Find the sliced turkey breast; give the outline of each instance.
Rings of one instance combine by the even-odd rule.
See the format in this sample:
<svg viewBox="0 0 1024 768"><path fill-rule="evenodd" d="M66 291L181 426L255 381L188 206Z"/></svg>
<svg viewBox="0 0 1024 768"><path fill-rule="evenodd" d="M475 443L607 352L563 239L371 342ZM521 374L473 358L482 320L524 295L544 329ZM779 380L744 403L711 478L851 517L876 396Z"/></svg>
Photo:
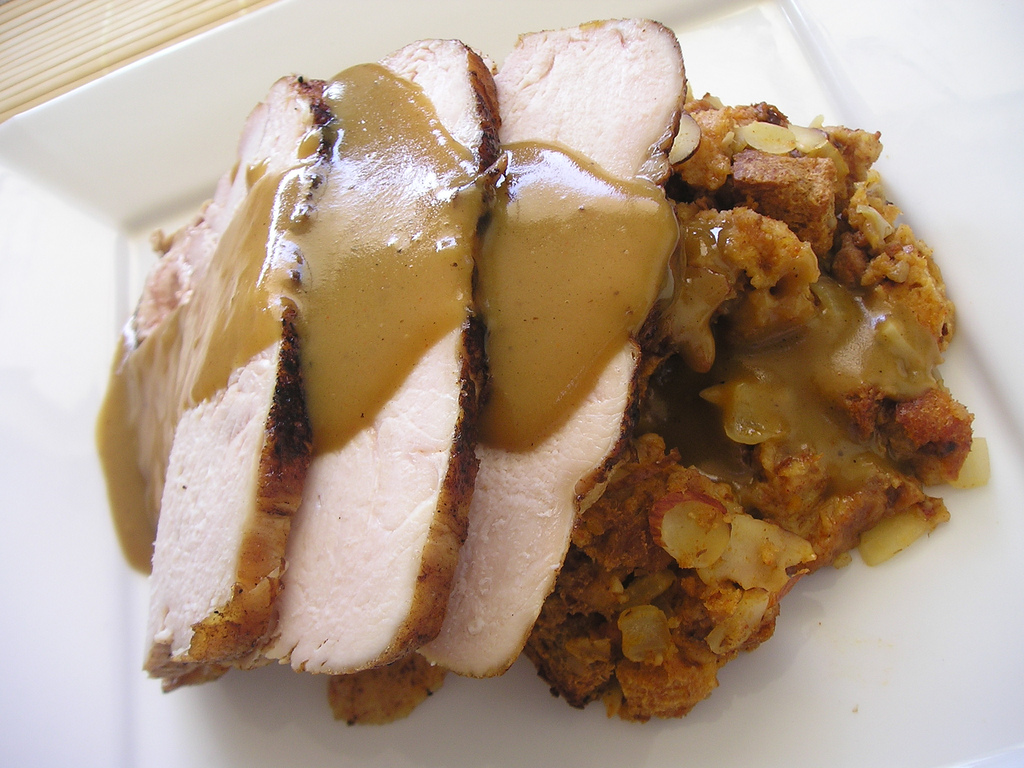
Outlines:
<svg viewBox="0 0 1024 768"><path fill-rule="evenodd" d="M419 86L429 98L444 129L461 145L472 153L477 171L484 171L496 158L499 150L497 97L494 79L489 67L479 54L456 40L425 40L408 45L391 54L380 63L392 72Z"/></svg>
<svg viewBox="0 0 1024 768"><path fill-rule="evenodd" d="M146 668L152 676L163 678L165 689L216 678L231 666L245 665L266 641L273 622L291 513L297 508L309 455L309 428L302 400L293 312L282 320L282 338L232 374L227 386L183 415L174 434L153 559Z"/></svg>
<svg viewBox="0 0 1024 768"><path fill-rule="evenodd" d="M493 80L480 57L457 41L425 41L406 47L384 60L384 69L428 98L434 112L429 133L438 137L438 165L418 163L394 148L367 153L379 159L366 174L347 171L347 145L340 140L319 201L321 219L313 218L313 228L362 231L378 229L374 211L385 209L396 219L382 224L386 242L398 245L381 249L379 260L400 262L418 240L436 238L429 251L451 252L451 269L459 269L460 320L418 354L386 401L360 417L357 430L324 444L315 406L311 406L315 446L302 503L291 528L277 634L265 653L300 670L340 674L357 671L397 659L435 635L440 627L465 527L476 464L473 427L483 368L480 335L471 311L473 262L477 225L486 208L479 173L493 161L497 147ZM362 377L374 372L358 351L335 376ZM441 238L435 220L454 211L460 216ZM361 131L341 114L339 133ZM379 127L382 134L400 133L395 119ZM347 86L336 88L338 109L344 106ZM392 189L392 177L401 176L401 190ZM375 290L397 290L390 284L370 286ZM418 232L408 237L404 233L410 225ZM422 288L410 285L413 296ZM442 298L427 296L426 304Z"/></svg>
<svg viewBox="0 0 1024 768"><path fill-rule="evenodd" d="M641 352L636 342L629 340L609 355L572 413L538 442L528 447L481 444L477 451L480 463L470 514L468 536L460 554L454 587L440 635L419 651L430 660L462 675L481 676L500 674L517 658L561 567L577 513L598 495L632 422ZM683 66L676 36L656 22L615 21L523 36L495 76L502 119L500 135L504 147L519 142L541 142L567 148L596 162L613 177L661 182L667 174L666 156L679 121L685 89ZM487 348L493 372L497 375L502 350L491 338ZM669 251L677 233L670 213L672 232Z"/></svg>
<svg viewBox="0 0 1024 768"><path fill-rule="evenodd" d="M610 173L623 178L641 176L655 182L664 181L670 170L666 158L679 124L685 85L681 52L675 34L657 22L640 20L598 21L575 28L522 35L495 77L502 124L500 134L502 145L522 141L558 142L599 163Z"/></svg>
<svg viewBox="0 0 1024 768"><path fill-rule="evenodd" d="M164 327L178 308L189 303L195 286L201 281L224 232L233 221L256 176L264 172L277 177L295 163L296 148L304 143L303 154L316 150L317 127L327 118L319 99L323 83L286 76L272 86L265 99L250 112L241 134L235 167L220 178L213 195L193 221L167 238L160 233L153 239L161 256L147 277L137 308L125 327L114 362L113 372L97 431L115 525L127 560L138 570L150 572L153 545L173 433L180 414L174 395L168 390L174 379L168 376L170 333L148 345L146 339Z"/></svg>
<svg viewBox="0 0 1024 768"><path fill-rule="evenodd" d="M282 233L299 220L316 183L312 166L317 158L324 115L320 105L322 85L289 78L277 82L246 122L235 170L223 178L201 217L176 235L148 281L141 304L126 334L125 355L115 376L123 381L128 401L121 406L140 449L140 469L151 492L161 487L153 551L146 669L168 688L215 677L231 665L244 664L266 640L271 629L291 514L297 508L312 444L300 376L295 294L302 264Z"/></svg>

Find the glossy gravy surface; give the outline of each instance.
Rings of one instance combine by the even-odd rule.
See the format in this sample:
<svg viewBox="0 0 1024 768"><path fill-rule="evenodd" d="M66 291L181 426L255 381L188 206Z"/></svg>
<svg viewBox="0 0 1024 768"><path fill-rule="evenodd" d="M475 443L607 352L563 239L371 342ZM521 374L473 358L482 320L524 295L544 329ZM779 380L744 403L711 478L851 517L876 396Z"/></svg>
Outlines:
<svg viewBox="0 0 1024 768"><path fill-rule="evenodd" d="M213 254L206 278L198 282L188 303L179 306L128 356L120 346L97 428L97 441L115 523L129 562L148 571L162 489L175 428L183 412L224 389L232 373L280 338L283 304L296 305L303 372L316 452L339 446L373 418L429 346L466 321L472 299L473 241L483 202L470 154L444 131L423 91L376 65L363 65L340 73L324 94L336 120L326 128L327 155L318 158L319 136L312 131L299 147L293 169L274 175L263 165L242 169L251 189ZM323 180L310 186L310 172Z"/></svg>
<svg viewBox="0 0 1024 768"><path fill-rule="evenodd" d="M277 235L287 223L280 187L281 176L264 174L256 181L213 254L205 278L196 285L188 303L176 307L126 358L122 341L97 427L97 442L107 481L113 516L129 561L138 568L148 568L162 490L175 427L182 414L226 386L231 373L280 338L283 296L293 270L277 256L274 246Z"/></svg>
<svg viewBox="0 0 1024 768"><path fill-rule="evenodd" d="M304 384L313 428L314 453L337 448L368 423L393 394L423 354L442 337L465 322L471 307L474 239L483 204L470 152L448 135L436 117L431 103L418 87L375 65L362 65L339 74L324 95L335 118L330 169L307 226L298 229L292 237L305 260L304 294L300 316Z"/></svg>
<svg viewBox="0 0 1024 768"><path fill-rule="evenodd" d="M935 370L941 359L936 342L918 323L884 301L874 302L854 295L824 275L813 287L820 311L803 327L792 335L763 345L720 345L712 370L702 374L694 373L678 357L667 362L651 379L650 404L644 427L661 433L669 446L679 449L684 464L697 466L718 478L742 485L750 478L750 470L743 457L743 448L770 440L780 441L791 454L808 449L825 457L831 479L841 488L855 488L873 463L888 461L883 454L851 439L846 416L838 407L838 397L865 387L876 387L880 392L897 399L912 398L936 385Z"/></svg>
<svg viewBox="0 0 1024 768"><path fill-rule="evenodd" d="M492 389L483 416L482 437L487 443L514 450L528 449L559 427L587 395L607 362L642 326L665 280L667 262L679 236L676 218L661 189L645 181L627 181L609 176L594 163L553 147L529 143L508 146L509 166L499 188L478 266L477 302L488 329L487 351Z"/></svg>

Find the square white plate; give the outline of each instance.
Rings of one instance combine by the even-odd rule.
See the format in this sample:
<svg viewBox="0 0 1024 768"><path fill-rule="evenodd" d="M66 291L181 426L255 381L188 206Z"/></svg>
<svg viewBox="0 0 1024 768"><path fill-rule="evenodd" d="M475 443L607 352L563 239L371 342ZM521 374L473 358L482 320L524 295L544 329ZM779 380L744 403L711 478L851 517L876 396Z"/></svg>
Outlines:
<svg viewBox="0 0 1024 768"><path fill-rule="evenodd" d="M0 513L4 534L0 539L0 764L15 766L576 766L919 766L1024 764L1024 399L1017 390L1024 376L1020 313L1024 264L1018 253L1024 146L1016 137L1024 123L1024 5L993 1L940 6L921 0L898 5L879 0L833 4L828 0L512 2L383 0L359 6L319 0L286 0L145 60L0 125L0 312L6 340L0 353ZM992 452L992 482L976 492L945 492L953 521L878 569L855 564L805 578L784 602L775 637L722 670L719 689L684 720L633 725L607 720L599 705L580 713L551 697L528 663L519 662L503 679L480 681L455 678L406 720L386 727L347 727L330 719L323 680L272 667L166 695L140 671L146 582L122 563L109 521L91 434L117 332L135 301L150 257L147 234L195 209L230 163L244 116L277 77L290 71L322 78L422 37L458 37L500 62L520 32L626 15L656 17L679 32L691 85L733 103L768 101L802 124L823 113L827 122L881 130L886 149L879 166L916 232L933 245L959 310L959 332L943 370L951 390L972 409Z"/></svg>

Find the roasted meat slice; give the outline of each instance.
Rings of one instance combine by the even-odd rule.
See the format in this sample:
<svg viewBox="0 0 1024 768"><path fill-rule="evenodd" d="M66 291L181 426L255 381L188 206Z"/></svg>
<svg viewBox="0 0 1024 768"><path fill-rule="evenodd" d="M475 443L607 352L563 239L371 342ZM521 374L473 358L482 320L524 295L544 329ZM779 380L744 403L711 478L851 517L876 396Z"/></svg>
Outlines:
<svg viewBox="0 0 1024 768"><path fill-rule="evenodd" d="M480 466L471 507L468 537L460 555L455 585L440 635L420 651L434 662L466 676L500 675L518 656L565 557L576 513L599 493L625 436L630 432L640 358L639 345L631 339L609 355L578 407L553 432L527 450L486 444L478 448ZM677 40L670 31L651 21L615 21L523 36L496 76L502 119L500 135L504 146L529 141L564 147L599 164L610 177L661 182L668 171L666 156L678 124L685 88L682 60ZM496 347L490 344L488 353L494 366Z"/></svg>
<svg viewBox="0 0 1024 768"><path fill-rule="evenodd" d="M456 245L463 250L443 267L462 267L461 320L417 356L390 396L373 412L362 413L355 432L332 444L319 442L317 417L313 411L315 449L302 502L291 532L277 634L266 654L302 670L340 674L376 667L402 657L437 633L446 605L459 548L465 535L467 508L476 469L473 422L482 381L482 350L472 311L472 275L477 226L485 208L480 172L493 161L496 147L493 80L478 54L455 41L425 41L406 47L382 62L385 69L429 98L436 116L435 132L448 150L463 155L462 171L451 178L459 190L439 183L440 167L412 163L404 150L372 152L380 166L367 175L347 175L345 145L339 142L338 161L327 170L320 205L324 216L341 210L364 224L376 209L396 210L444 201L462 210L462 223L437 242L437 251ZM391 174L401 173L401 201L392 204ZM432 232L422 212L411 214L414 228ZM380 250L382 261L404 259L404 244L395 252ZM370 367L358 361L359 371L338 371L335 375L366 375ZM393 121L381 127L382 134L397 129ZM313 227L328 226L314 214ZM423 190L413 199L405 196L409 190Z"/></svg>
<svg viewBox="0 0 1024 768"><path fill-rule="evenodd" d="M107 479L113 518L126 558L136 568L147 573L151 569L152 553L171 442L180 411L174 403L173 378L167 375L168 349L172 337L167 323L176 319L176 310L190 302L196 285L200 284L225 231L229 228L259 173L276 176L284 173L295 161L296 148L305 140L307 152L315 149L316 127L326 119L320 102L321 83L286 76L272 86L263 102L256 106L247 119L240 138L235 167L219 179L214 194L193 221L168 237L159 232L153 241L161 256L147 277L137 308L125 327L114 362L114 369L98 428L98 444ZM146 340L161 331L164 335L147 345Z"/></svg>
<svg viewBox="0 0 1024 768"><path fill-rule="evenodd" d="M116 404L109 400L104 417L116 416L141 450L108 469L113 478L139 466L137 506L121 511L126 520L158 517L153 545L147 671L164 679L165 688L216 677L229 665L244 664L265 641L272 625L291 513L297 508L310 452L310 433L300 379L295 294L295 255L276 234L297 211L282 206L281 190L298 207L315 186L309 168L319 146L322 84L288 77L278 82L246 121L235 169L224 177L199 218L175 235L149 279L141 303L126 332L111 391L125 394ZM141 554L150 543L137 533L132 549ZM106 441L104 456L116 461L118 447Z"/></svg>

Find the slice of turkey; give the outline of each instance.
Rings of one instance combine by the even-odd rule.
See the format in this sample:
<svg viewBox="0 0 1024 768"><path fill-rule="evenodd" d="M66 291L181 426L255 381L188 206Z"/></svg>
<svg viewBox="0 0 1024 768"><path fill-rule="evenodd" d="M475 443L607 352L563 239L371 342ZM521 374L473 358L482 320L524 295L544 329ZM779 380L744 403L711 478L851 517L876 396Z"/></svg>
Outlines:
<svg viewBox="0 0 1024 768"><path fill-rule="evenodd" d="M301 384L294 304L286 304L281 312L280 337L231 374L226 386L206 400L176 412L182 394L167 390L177 359L160 355L141 373L147 413L164 416L143 426L140 436L154 458L166 455L150 580L151 592L146 670L163 679L165 689L218 676L230 665L244 665L267 640L272 627L291 515L298 506L310 451L310 435ZM245 215L251 171L273 177L311 161L300 159L302 140L316 133L322 116L319 104L323 84L286 78L277 82L248 118L240 141L237 168L222 178L213 198L196 221L179 232L151 275L133 323L138 355L146 345L158 343L165 328L199 306L214 255L228 226ZM268 241L266 272L289 270L289 260L279 261ZM159 484L159 470L153 470L155 486Z"/></svg>
<svg viewBox="0 0 1024 768"><path fill-rule="evenodd" d="M517 453L482 445L477 450L480 462L466 542L462 549L447 614L439 636L420 650L428 659L462 675L485 676L503 673L518 656L561 567L577 513L599 493L622 442L631 431L640 349L631 341L614 356L577 412L558 430L534 449ZM666 155L677 129L685 88L682 58L675 35L657 23L642 21L615 21L522 36L496 76L502 123L501 142L540 141L562 144L597 161L606 171L624 178L643 177L659 183L668 175Z"/></svg>
<svg viewBox="0 0 1024 768"><path fill-rule="evenodd" d="M148 274L140 300L122 335L119 366L124 367L136 352L149 336L160 328L177 308L189 303L195 286L201 281L218 243L249 191L247 169L265 167L268 173L280 173L294 163L295 148L312 125L325 119L319 106L322 83L286 77L273 84L265 99L253 109L247 119L239 140L235 168L220 177L211 200L207 201L195 219L166 239L158 233L155 246L163 253ZM164 386L166 377L150 374L140 365L135 381L143 396L132 407L131 417L138 441L138 466L145 488L136 519L131 521L131 532L119 531L132 565L147 572L149 568L174 426L180 414L170 407Z"/></svg>
<svg viewBox="0 0 1024 768"><path fill-rule="evenodd" d="M460 546L465 534L467 508L476 470L471 427L481 384L482 350L468 313L466 323L437 342L415 365L410 375L367 427L340 448L314 456L290 537L277 634L266 654L298 669L326 673L346 673L383 664L406 654L436 634L443 617ZM471 150L481 170L493 161L497 145L493 81L481 58L458 41L425 41L405 47L382 62L390 71L419 85L434 104L439 119L451 136Z"/></svg>

